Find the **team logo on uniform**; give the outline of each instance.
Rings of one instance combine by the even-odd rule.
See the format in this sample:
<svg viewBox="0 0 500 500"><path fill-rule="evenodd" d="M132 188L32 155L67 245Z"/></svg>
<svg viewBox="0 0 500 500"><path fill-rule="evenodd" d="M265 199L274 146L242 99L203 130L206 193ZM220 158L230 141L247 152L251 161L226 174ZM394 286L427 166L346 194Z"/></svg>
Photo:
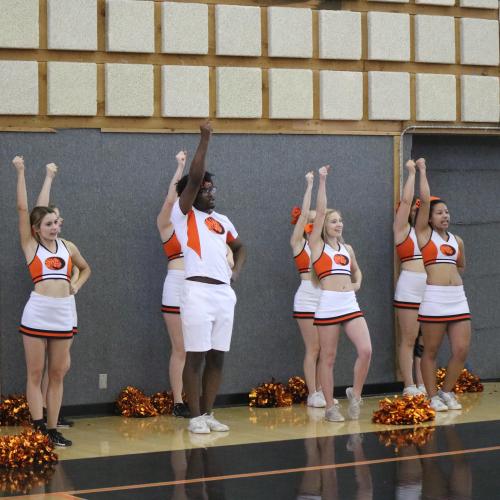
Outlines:
<svg viewBox="0 0 500 500"><path fill-rule="evenodd" d="M453 256L456 252L455 248L452 247L452 246L445 244L444 244L440 246L440 248L441 252L446 256Z"/></svg>
<svg viewBox="0 0 500 500"><path fill-rule="evenodd" d="M45 265L48 269L53 270L59 270L65 267L66 264L64 259L63 259L59 257L50 257L45 260Z"/></svg>
<svg viewBox="0 0 500 500"><path fill-rule="evenodd" d="M217 234L221 235L225 233L225 230L223 226L215 219L211 217L207 217L205 220L205 223L209 230L216 233Z"/></svg>
<svg viewBox="0 0 500 500"><path fill-rule="evenodd" d="M339 265L344 266L348 265L349 263L349 258L346 256L342 254L335 254L334 258L334 262Z"/></svg>

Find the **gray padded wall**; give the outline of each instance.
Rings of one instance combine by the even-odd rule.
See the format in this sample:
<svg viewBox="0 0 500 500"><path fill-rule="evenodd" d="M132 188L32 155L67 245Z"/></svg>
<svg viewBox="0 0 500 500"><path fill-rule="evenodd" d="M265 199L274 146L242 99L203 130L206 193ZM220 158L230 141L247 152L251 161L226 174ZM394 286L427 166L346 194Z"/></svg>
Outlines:
<svg viewBox="0 0 500 500"><path fill-rule="evenodd" d="M199 137L191 134L103 134L95 130L65 130L54 133L0 133L2 236L0 243L2 266L0 287L2 392L24 391L25 371L21 336L16 330L31 285L18 242L15 203L15 172L9 161L16 154L25 154L29 195L31 207L42 184L45 163L53 161L61 165L51 200L60 206L65 220L63 235L76 243L94 270L90 280L77 296L80 333L72 346L72 368L66 379L64 404L84 404L113 401L121 387L130 383L151 392L166 389L169 344L159 309L166 266L155 222L175 166L175 153L185 147L192 157ZM253 386L273 376L281 380L302 372L303 343L291 314L293 297L299 283L288 242L291 230L288 217L292 206L301 204L305 172L329 162L334 166L328 181L329 205L343 210L346 240L354 246L365 280L358 296L372 335L375 354L367 382L373 383L394 381L394 354L392 296L392 192L392 137L285 135L213 135L208 158L208 169L217 174L217 210L230 216L248 249L248 263L236 288L238 299L232 349L227 357L222 394L246 392ZM343 338L337 360L336 384L345 385L352 383L353 347ZM98 390L98 373L108 373L108 390Z"/></svg>
<svg viewBox="0 0 500 500"><path fill-rule="evenodd" d="M472 323L473 335L469 360L469 367L482 378L497 378L500 374L500 360L498 356L500 349L500 266L497 248L500 248L500 137L458 136L430 136L414 135L413 140L413 158L425 157L427 161L427 171L432 194L442 197L447 202L450 212L452 225L451 232L455 232L464 239L466 259L466 270L464 278L464 285L473 317Z"/></svg>

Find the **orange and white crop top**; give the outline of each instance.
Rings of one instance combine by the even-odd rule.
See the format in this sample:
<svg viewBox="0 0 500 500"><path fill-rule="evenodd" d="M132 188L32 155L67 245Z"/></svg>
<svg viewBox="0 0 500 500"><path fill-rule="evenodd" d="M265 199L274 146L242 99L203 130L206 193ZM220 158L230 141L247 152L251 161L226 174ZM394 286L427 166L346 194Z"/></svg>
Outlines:
<svg viewBox="0 0 500 500"><path fill-rule="evenodd" d="M320 280L331 275L344 275L351 276L351 269L350 256L347 249L344 244L339 243L339 249L337 250L333 249L330 245L325 243L321 255L313 264L315 272Z"/></svg>
<svg viewBox="0 0 500 500"><path fill-rule="evenodd" d="M163 242L163 249L166 256L169 262L176 259L183 258L183 255L180 243L176 235L175 230L167 241Z"/></svg>
<svg viewBox="0 0 500 500"><path fill-rule="evenodd" d="M458 242L454 235L448 232L448 241L444 240L438 233L432 230L431 236L428 242L421 249L423 260L425 266L436 264L456 264L459 256L459 249Z"/></svg>
<svg viewBox="0 0 500 500"><path fill-rule="evenodd" d="M311 271L311 251L307 240L305 240L304 245L300 253L294 256L294 261L299 274L308 273Z"/></svg>
<svg viewBox="0 0 500 500"><path fill-rule="evenodd" d="M171 217L184 257L185 274L186 278L197 276L209 277L220 281L229 285L232 273L227 257L227 244L235 240L238 236L235 227L227 217L214 211L210 213L203 212L193 207L187 214L183 214L177 200L173 208Z"/></svg>
<svg viewBox="0 0 500 500"><path fill-rule="evenodd" d="M414 227L410 227L410 230L405 240L401 243L396 246L396 250L398 255L401 262L405 262L413 260L422 260L422 255L418 245L415 231Z"/></svg>
<svg viewBox="0 0 500 500"><path fill-rule="evenodd" d="M64 242L60 239L56 239L56 251L53 253L40 243L38 244L35 255L28 267L32 280L35 283L46 280L59 279L70 281L72 268L73 266L71 256Z"/></svg>

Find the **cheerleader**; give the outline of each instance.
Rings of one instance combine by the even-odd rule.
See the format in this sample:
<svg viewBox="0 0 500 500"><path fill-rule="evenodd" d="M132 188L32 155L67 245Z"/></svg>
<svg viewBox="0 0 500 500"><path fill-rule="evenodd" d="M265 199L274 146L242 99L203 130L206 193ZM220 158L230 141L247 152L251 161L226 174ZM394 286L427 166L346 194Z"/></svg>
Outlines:
<svg viewBox="0 0 500 500"><path fill-rule="evenodd" d="M424 292L426 281L426 275L420 251L417 242L414 226L417 205L414 201L414 195L416 168L414 160L410 160L405 164L408 171L408 177L403 189L401 200L396 212L393 228L396 251L401 263L401 269L396 288L394 300L394 305L401 335L398 351L399 366L403 377L404 385L403 395L416 395L424 393L426 388L422 385L416 386L413 376L414 353L419 331L418 311ZM415 372L417 379L421 381L421 375L418 369L419 363L415 363Z"/></svg>
<svg viewBox="0 0 500 500"><path fill-rule="evenodd" d="M313 267L322 289L318 306L315 315L314 323L319 329L320 351L319 374L326 401L325 419L329 421L345 421L333 397L333 372L341 326L343 326L346 334L357 350L357 357L354 367L354 382L352 387L347 388L346 394L349 401L348 416L352 419L359 419L362 389L368 372L371 358L371 343L367 325L356 299L355 293L361 286L362 274L351 246L345 244L342 237L343 227L342 216L338 210L331 209L327 210L326 179L330 166L319 168L319 185L315 218L312 232L309 238L313 262Z"/></svg>
<svg viewBox="0 0 500 500"><path fill-rule="evenodd" d="M64 437L56 428L63 394L63 379L69 368L70 362L69 352L74 326L73 295L77 293L90 276L90 268L75 245L58 237L57 217L53 209L46 207L35 207L29 214L24 169L24 158L17 156L12 160L17 172L17 204L21 245L34 285L34 289L24 309L19 330L22 334L27 368L27 384L26 395L35 429L47 434L55 446L69 446L73 443ZM48 358L47 425L43 421L43 398L41 388L41 383L46 353ZM71 283L71 270L74 264L81 270L77 282Z"/></svg>
<svg viewBox="0 0 500 500"><path fill-rule="evenodd" d="M440 199L431 201L429 184L426 175L426 161L422 158L415 163L420 172L420 196L421 202L416 218L415 229L427 276L427 283L418 316L423 335L424 350L421 362L422 373L426 389L431 401L432 408L437 411L458 410L462 408L452 390L464 366L469 349L471 334L470 312L461 277L465 267L464 245L462 239L448 232L451 217L446 203ZM446 333L449 338L451 353L442 390L436 391L436 356Z"/></svg>
<svg viewBox="0 0 500 500"><path fill-rule="evenodd" d="M314 317L321 291L319 287L311 281L311 253L308 241L309 235L311 231L315 213L310 210L311 197L314 175L311 171L306 174L306 187L301 210L297 206L293 209L291 223L295 225L290 241L296 267L301 279L301 283L294 297L294 303L293 316L296 320L304 342L305 352L303 367L305 379L309 394L306 405L323 409L326 405L325 396L320 388L317 363L319 358L319 337L318 330L314 323Z"/></svg>
<svg viewBox="0 0 500 500"><path fill-rule="evenodd" d="M64 220L61 215L60 211L58 207L50 203L50 196L52 183L58 172L58 167L53 162L46 166L46 174L43 185L36 202L37 207L47 206L54 210L57 218L56 221L58 228L58 236L60 236ZM46 413L47 403L48 373L48 365L46 361L45 369L42 381L43 409L44 420L46 423L47 411ZM57 428L68 428L73 426L74 422L65 418L60 414L57 421ZM74 322L73 334L76 335L78 333L77 322L77 316L76 303L74 299L74 295L72 295L73 302ZM73 265L71 273L71 283L77 283L79 276L79 269ZM70 342L72 345L73 339Z"/></svg>
<svg viewBox="0 0 500 500"><path fill-rule="evenodd" d="M168 262L167 269L167 275L164 282L162 300L162 311L167 331L169 335L171 344L171 354L169 364L169 375L174 401L173 416L189 418L189 409L182 401L182 391L183 383L182 379L186 356L184 346L180 314L180 299L185 277L184 272L184 259L180 244L175 233L171 219L172 209L177 199L176 188L177 183L182 177L186 161L186 151L181 151L176 155L177 169L171 180L165 200L157 219L157 226Z"/></svg>

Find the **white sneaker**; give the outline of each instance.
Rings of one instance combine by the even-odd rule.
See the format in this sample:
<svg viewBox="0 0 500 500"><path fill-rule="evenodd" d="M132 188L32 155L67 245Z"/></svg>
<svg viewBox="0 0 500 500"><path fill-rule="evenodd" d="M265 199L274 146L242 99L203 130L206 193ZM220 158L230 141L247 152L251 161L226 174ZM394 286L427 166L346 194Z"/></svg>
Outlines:
<svg viewBox="0 0 500 500"><path fill-rule="evenodd" d="M452 392L445 392L441 390L438 391L438 396L442 401L448 408L450 410L461 410L462 406L458 401L454 393Z"/></svg>
<svg viewBox="0 0 500 500"><path fill-rule="evenodd" d="M321 389L317 391L319 397L318 399L323 403L323 405L322 407L326 407L326 400L323 391Z"/></svg>
<svg viewBox="0 0 500 500"><path fill-rule="evenodd" d="M345 419L342 415L339 410L339 406L338 404L334 404L333 406L325 410L325 418L327 421L336 422L343 422Z"/></svg>
<svg viewBox="0 0 500 500"><path fill-rule="evenodd" d="M220 422L213 416L213 411L212 413L203 415L204 420L210 431L222 432L226 432L229 431L229 426Z"/></svg>
<svg viewBox="0 0 500 500"><path fill-rule="evenodd" d="M210 428L207 423L204 415L192 418L191 417L188 427L189 431L195 434L210 434Z"/></svg>
<svg viewBox="0 0 500 500"><path fill-rule="evenodd" d="M448 410L448 406L444 403L438 395L431 397L431 400L430 407L436 411L437 412L447 411Z"/></svg>
<svg viewBox="0 0 500 500"><path fill-rule="evenodd" d="M317 408L323 408L326 406L326 402L323 395L319 392L317 391L313 393L308 395L307 400L307 406Z"/></svg>
<svg viewBox="0 0 500 500"><path fill-rule="evenodd" d="M348 387L346 390L346 395L349 401L348 411L348 415L350 419L355 420L359 419L360 413L360 407L362 404L362 398L357 399L355 398L352 387Z"/></svg>
<svg viewBox="0 0 500 500"><path fill-rule="evenodd" d="M422 394L427 395L427 392L424 384L421 384L417 386L417 388Z"/></svg>
<svg viewBox="0 0 500 500"><path fill-rule="evenodd" d="M416 396L424 394L415 384L414 384L404 388L403 392L403 396Z"/></svg>

